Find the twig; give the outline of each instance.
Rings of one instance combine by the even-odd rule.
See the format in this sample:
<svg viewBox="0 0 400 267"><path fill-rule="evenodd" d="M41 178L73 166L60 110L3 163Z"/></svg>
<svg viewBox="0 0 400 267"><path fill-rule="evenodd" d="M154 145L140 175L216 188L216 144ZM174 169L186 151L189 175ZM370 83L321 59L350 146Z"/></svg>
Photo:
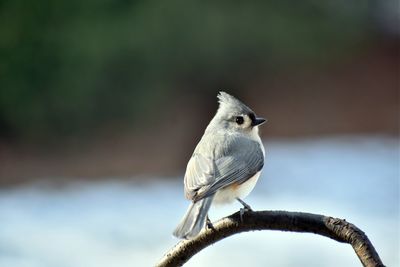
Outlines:
<svg viewBox="0 0 400 267"><path fill-rule="evenodd" d="M214 223L213 222L214 229L205 229L195 238L191 240L183 240L178 243L169 251L164 256L156 266L160 267L173 266L181 266L193 256L206 247L227 237L238 233L257 230L275 230L295 232L302 232L313 233L331 238L339 242L348 243L352 246L363 266L369 267L384 266L375 249L364 232L352 224L344 220L321 215L298 212L276 211L248 211L243 215L243 219L241 222L239 212L237 212Z"/></svg>

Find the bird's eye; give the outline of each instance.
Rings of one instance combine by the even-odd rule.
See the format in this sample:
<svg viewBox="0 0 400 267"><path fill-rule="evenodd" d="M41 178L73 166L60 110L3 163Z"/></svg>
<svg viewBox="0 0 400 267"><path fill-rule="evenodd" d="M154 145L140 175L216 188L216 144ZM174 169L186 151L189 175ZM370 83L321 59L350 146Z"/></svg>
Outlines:
<svg viewBox="0 0 400 267"><path fill-rule="evenodd" d="M237 116L236 119L236 123L239 125L243 124L244 120L242 116Z"/></svg>

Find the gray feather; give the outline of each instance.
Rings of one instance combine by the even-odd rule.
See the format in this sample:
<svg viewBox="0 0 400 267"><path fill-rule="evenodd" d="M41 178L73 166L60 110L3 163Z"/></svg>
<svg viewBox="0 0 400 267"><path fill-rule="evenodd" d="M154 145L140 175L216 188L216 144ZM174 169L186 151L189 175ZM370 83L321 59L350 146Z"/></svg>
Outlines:
<svg viewBox="0 0 400 267"><path fill-rule="evenodd" d="M221 137L217 135L211 136L205 135L196 148L195 152L189 162L187 168L185 176L185 194L187 198L195 201L213 195L217 190L235 183L243 183L263 168L264 158L262 150L259 143L243 136L229 134ZM215 146L215 142L219 142L219 146ZM209 150L208 146L214 148Z"/></svg>
<svg viewBox="0 0 400 267"><path fill-rule="evenodd" d="M199 201L195 202L190 205L188 210L186 214L180 223L174 231L173 235L179 238L190 239L198 235L199 232L204 228L208 211L212 202L213 196L206 198Z"/></svg>
<svg viewBox="0 0 400 267"><path fill-rule="evenodd" d="M185 191L185 195L192 203L183 219L174 232L174 235L179 238L191 238L197 235L205 225L207 214L215 194L220 189L226 187L234 183L243 183L260 171L264 163L264 157L261 140L250 124L247 124L246 129L237 127L235 120L236 116L254 116L254 112L244 104L232 96L224 92L220 92L218 96L220 105L216 114L208 125L202 138L196 147L194 152L188 163L184 179Z"/></svg>
<svg viewBox="0 0 400 267"><path fill-rule="evenodd" d="M198 189L208 185L214 181L214 175L215 169L214 164L212 159L204 157L200 154L194 154L188 163L187 167L184 181L185 187L185 195L187 199L192 200Z"/></svg>
<svg viewBox="0 0 400 267"><path fill-rule="evenodd" d="M253 112L251 109L242 102L231 95L225 92L221 91L218 95L219 103L219 111L223 111L219 113L223 113L228 114L234 113L238 113L247 114Z"/></svg>

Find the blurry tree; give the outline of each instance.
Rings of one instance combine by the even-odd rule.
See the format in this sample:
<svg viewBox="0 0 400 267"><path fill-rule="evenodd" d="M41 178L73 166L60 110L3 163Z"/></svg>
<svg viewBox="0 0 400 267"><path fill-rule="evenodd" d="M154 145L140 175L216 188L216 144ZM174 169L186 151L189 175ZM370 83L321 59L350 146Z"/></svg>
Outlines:
<svg viewBox="0 0 400 267"><path fill-rule="evenodd" d="M192 2L184 1L76 0L62 1L40 0L33 1L17 0L2 0L0 7L0 135L16 136L22 139L29 137L42 137L89 132L104 124L130 121L132 125L138 117L149 116L156 111L152 107L164 99L167 94L177 94L181 88L194 84L199 88L214 90L219 83L240 87L260 70L278 71L286 66L301 66L305 64L321 64L344 56L367 37L368 1L344 1L324 2L313 0L268 2L218 1Z"/></svg>

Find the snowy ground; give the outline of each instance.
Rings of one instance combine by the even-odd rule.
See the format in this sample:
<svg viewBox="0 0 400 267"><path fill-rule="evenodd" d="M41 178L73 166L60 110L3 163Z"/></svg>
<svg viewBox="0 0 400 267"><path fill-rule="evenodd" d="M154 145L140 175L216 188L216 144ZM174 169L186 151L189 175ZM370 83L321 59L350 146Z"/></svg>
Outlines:
<svg viewBox="0 0 400 267"><path fill-rule="evenodd" d="M88 184L74 184L56 189L41 184L0 191L0 267L53 267L152 266L177 240L172 237L171 232L186 210L188 203L183 196L182 179L149 179L149 183L137 183L107 182ZM344 218L365 231L387 266L399 266L399 140L385 137L358 137L354 136L291 141L277 140L266 142L267 160L263 175L254 191L246 200L256 210L285 210L318 213ZM191 259L186 266L361 266L350 246L317 235L264 231L236 235L207 248ZM211 208L210 217L214 220L238 210L240 205L235 203L230 206Z"/></svg>

